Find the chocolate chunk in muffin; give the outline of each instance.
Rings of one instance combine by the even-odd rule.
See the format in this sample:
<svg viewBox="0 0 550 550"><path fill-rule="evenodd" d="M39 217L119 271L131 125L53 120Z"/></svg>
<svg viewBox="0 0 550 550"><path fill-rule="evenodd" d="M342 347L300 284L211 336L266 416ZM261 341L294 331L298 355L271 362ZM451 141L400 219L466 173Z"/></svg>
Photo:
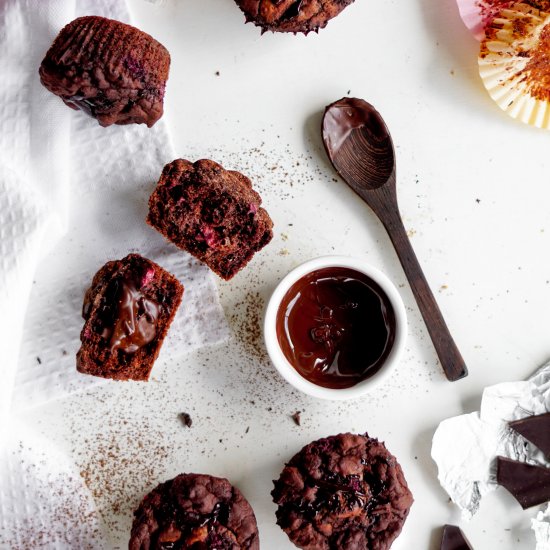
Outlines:
<svg viewBox="0 0 550 550"><path fill-rule="evenodd" d="M235 0L245 15L247 22L251 22L262 28L262 33L266 31L301 33L307 34L312 31L317 31L327 25L328 21L336 16L355 0Z"/></svg>
<svg viewBox="0 0 550 550"><path fill-rule="evenodd" d="M91 286L85 294L82 313L85 321L80 337L82 343L77 355L77 370L82 373L119 380L147 380L173 318L181 301L184 289L177 279L157 264L136 254L130 254L121 260L108 262L95 274Z"/></svg>
<svg viewBox="0 0 550 550"><path fill-rule="evenodd" d="M195 164L181 158L166 165L155 190L149 200L149 211L147 222L180 248L187 251L206 264L221 277L228 280L247 264L256 252L263 248L272 238L272 222L267 212L261 206L261 197L252 187L250 180L239 172L227 170L212 160L199 160Z"/></svg>
<svg viewBox="0 0 550 550"><path fill-rule="evenodd" d="M39 73L42 84L72 108L83 111L97 119L100 125L143 123L150 127L163 115L163 101L170 63L170 56L165 47L149 35L127 24L97 16L78 17L62 29L46 54L40 66Z"/></svg>
<svg viewBox="0 0 550 550"><path fill-rule="evenodd" d="M329 437L312 442L295 455L285 467L272 492L274 502L278 505L277 522L296 546L304 550L387 550L401 531L413 501L401 468L394 457L381 442L366 435L356 435L348 433Z"/></svg>
<svg viewBox="0 0 550 550"><path fill-rule="evenodd" d="M175 478L159 485L145 497L135 512L129 545L129 550L152 550L173 548L195 550L259 550L259 538L255 515L250 505L239 490L231 485L228 480L207 475L197 474L181 474Z"/></svg>

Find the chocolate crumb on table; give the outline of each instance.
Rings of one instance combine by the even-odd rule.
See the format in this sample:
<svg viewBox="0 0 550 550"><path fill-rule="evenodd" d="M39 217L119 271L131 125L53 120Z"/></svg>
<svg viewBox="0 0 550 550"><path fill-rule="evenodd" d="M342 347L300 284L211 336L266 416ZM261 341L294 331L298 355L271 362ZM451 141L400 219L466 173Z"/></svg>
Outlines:
<svg viewBox="0 0 550 550"><path fill-rule="evenodd" d="M159 485L145 497L135 512L129 544L129 550L147 550L157 548L183 548L209 550L259 550L259 537L255 515L250 505L239 490L231 485L227 479L199 474L181 474L175 478Z"/></svg>
<svg viewBox="0 0 550 550"><path fill-rule="evenodd" d="M77 355L77 370L82 373L119 380L147 380L165 337L181 301L184 289L177 279L157 264L137 254L130 254L121 260L108 262L95 274L91 286L85 294L82 313L85 321L80 337L82 343Z"/></svg>
<svg viewBox="0 0 550 550"><path fill-rule="evenodd" d="M413 501L401 468L394 456L389 453L384 444L366 434L358 435L347 433L318 440L307 445L288 462L278 480L274 482L273 499L278 506L276 514L278 524L296 546L305 550L364 550L368 548L379 550L388 550L401 531Z"/></svg>
<svg viewBox="0 0 550 550"><path fill-rule="evenodd" d="M532 443L545 454L545 456L550 457L550 413L543 413L545 414L536 415L509 422L508 426L521 435L526 439Z"/></svg>
<svg viewBox="0 0 550 550"><path fill-rule="evenodd" d="M292 418L296 425L299 426L301 425L301 412L299 411L297 411L291 415Z"/></svg>
<svg viewBox="0 0 550 550"><path fill-rule="evenodd" d="M200 160L194 163L179 158L165 166L156 188L149 200L147 223L180 248L190 253L224 279L229 280L250 261L255 254L271 241L273 223L267 212L260 206L262 201L260 195L252 189L252 182L241 173L227 170L212 160Z"/></svg>
<svg viewBox="0 0 550 550"><path fill-rule="evenodd" d="M179 414L179 417L181 421L185 426L189 428L192 426L193 422L191 416L187 413L183 412Z"/></svg>
<svg viewBox="0 0 550 550"><path fill-rule="evenodd" d="M78 17L62 29L43 59L39 70L40 80L47 89L62 99L65 104L76 110L81 110L96 119L101 126L116 124L144 123L151 128L163 115L163 102L170 64L170 56L165 47L149 35L134 27L118 21L96 16Z"/></svg>

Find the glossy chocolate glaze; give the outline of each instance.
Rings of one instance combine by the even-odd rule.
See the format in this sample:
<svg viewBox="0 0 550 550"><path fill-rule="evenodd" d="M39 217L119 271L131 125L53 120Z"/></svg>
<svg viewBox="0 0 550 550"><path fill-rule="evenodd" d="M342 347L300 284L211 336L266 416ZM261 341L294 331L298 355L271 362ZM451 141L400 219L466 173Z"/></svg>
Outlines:
<svg viewBox="0 0 550 550"><path fill-rule="evenodd" d="M370 377L380 369L391 350L395 337L396 324L394 311L387 296L377 283L364 274L349 268L339 267L329 267L312 272L295 283L284 296L278 311L276 325L278 341L286 358L302 376L311 382L327 388L349 388Z"/></svg>
<svg viewBox="0 0 550 550"><path fill-rule="evenodd" d="M387 150L386 143L390 137L386 124L376 109L364 100L355 98L344 98L326 107L322 128L323 138L328 154L332 158L339 153L342 146L355 129L367 133L371 142L383 144L383 149Z"/></svg>
<svg viewBox="0 0 550 550"><path fill-rule="evenodd" d="M160 311L160 306L152 300L145 297L134 281L128 278L124 278L117 281L116 290L117 297L114 312L114 324L105 328L102 334L104 338L109 340L112 353L119 349L126 353L133 353L153 340L156 335L157 322Z"/></svg>

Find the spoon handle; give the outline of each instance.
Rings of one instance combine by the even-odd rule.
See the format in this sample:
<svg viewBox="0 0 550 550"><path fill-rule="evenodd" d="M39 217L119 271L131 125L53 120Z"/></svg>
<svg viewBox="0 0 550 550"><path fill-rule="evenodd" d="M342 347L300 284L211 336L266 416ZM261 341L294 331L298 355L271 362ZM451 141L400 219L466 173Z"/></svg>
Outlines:
<svg viewBox="0 0 550 550"><path fill-rule="evenodd" d="M394 246L409 282L446 376L449 381L455 381L467 376L468 372L467 368L459 350L451 335L433 294L424 275L411 244L398 211L390 213L386 211L382 221Z"/></svg>

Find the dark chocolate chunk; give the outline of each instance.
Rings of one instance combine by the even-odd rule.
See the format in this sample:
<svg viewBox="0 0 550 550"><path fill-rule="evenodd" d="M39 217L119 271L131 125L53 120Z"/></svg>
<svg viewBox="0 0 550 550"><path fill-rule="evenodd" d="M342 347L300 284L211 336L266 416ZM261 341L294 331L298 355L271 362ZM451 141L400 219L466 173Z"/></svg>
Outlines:
<svg viewBox="0 0 550 550"><path fill-rule="evenodd" d="M550 469L513 460L499 456L497 459L497 480L498 484L506 488L520 504L524 510L525 509L544 503L550 500Z"/></svg>
<svg viewBox="0 0 550 550"><path fill-rule="evenodd" d="M301 424L301 412L299 411L297 411L292 415L291 416L297 426L300 426Z"/></svg>
<svg viewBox="0 0 550 550"><path fill-rule="evenodd" d="M445 525L443 529L443 535L440 550L472 550L472 548L459 527L452 525Z"/></svg>
<svg viewBox="0 0 550 550"><path fill-rule="evenodd" d="M550 456L550 413L546 413L540 415L532 416L508 423L510 427L532 443L543 452L546 456Z"/></svg>

